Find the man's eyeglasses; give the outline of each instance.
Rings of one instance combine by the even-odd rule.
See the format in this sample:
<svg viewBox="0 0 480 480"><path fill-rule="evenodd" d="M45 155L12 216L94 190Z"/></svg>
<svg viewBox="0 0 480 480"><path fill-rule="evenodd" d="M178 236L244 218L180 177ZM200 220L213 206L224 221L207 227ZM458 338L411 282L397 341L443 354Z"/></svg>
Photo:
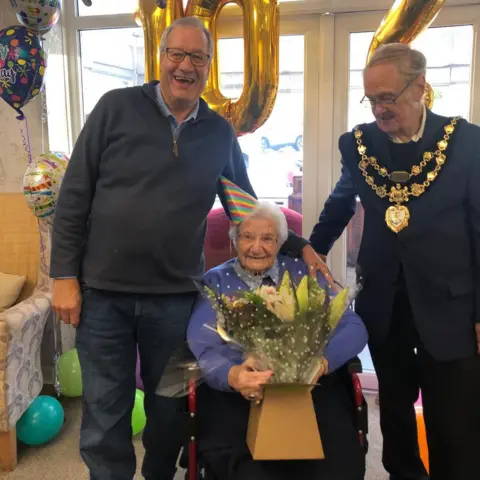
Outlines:
<svg viewBox="0 0 480 480"><path fill-rule="evenodd" d="M166 48L165 51L169 60L175 63L182 63L186 56L189 56L192 64L196 66L206 66L210 59L210 55L200 52L194 52L190 53L180 49L174 48Z"/></svg>
<svg viewBox="0 0 480 480"><path fill-rule="evenodd" d="M389 105L395 105L398 100L406 91L413 83L418 77L418 75L408 82L398 95L388 94L382 95L376 99L370 98L365 95L360 102L365 108L370 108L374 109L376 105L380 105L384 106Z"/></svg>
<svg viewBox="0 0 480 480"><path fill-rule="evenodd" d="M269 246L273 246L277 241L277 237L269 234L265 234L258 236L261 245ZM252 244L256 242L257 236L250 233L245 233L243 234L238 234L238 239L242 242L248 244Z"/></svg>

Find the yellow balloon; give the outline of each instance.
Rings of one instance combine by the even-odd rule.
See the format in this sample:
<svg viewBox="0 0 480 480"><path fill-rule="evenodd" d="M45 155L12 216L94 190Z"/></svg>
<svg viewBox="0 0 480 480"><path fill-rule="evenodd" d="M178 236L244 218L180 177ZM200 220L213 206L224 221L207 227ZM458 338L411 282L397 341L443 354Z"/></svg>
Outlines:
<svg viewBox="0 0 480 480"><path fill-rule="evenodd" d="M367 57L367 63L372 58L373 54L379 46L391 43L402 43L409 44L429 27L436 17L446 0L396 0L394 4L383 19L372 40ZM432 108L434 98L434 94L431 86L427 83L426 88L425 103L428 108Z"/></svg>
<svg viewBox="0 0 480 480"><path fill-rule="evenodd" d="M189 0L184 13L182 0L166 0L166 9L161 9L156 6L156 0L139 0L139 6L136 15L137 22L143 26L145 41L145 75L147 81L160 78L160 39L163 32L175 20L184 16L198 16L212 33L215 53L205 91L202 96L211 108L229 120L239 136L253 132L264 124L273 109L278 89L279 75L279 17L277 0L240 0L236 2L243 10L245 46L244 52L244 86L242 94L239 99L234 101L221 93L219 86L218 49L218 37L216 25L220 11L228 0Z"/></svg>

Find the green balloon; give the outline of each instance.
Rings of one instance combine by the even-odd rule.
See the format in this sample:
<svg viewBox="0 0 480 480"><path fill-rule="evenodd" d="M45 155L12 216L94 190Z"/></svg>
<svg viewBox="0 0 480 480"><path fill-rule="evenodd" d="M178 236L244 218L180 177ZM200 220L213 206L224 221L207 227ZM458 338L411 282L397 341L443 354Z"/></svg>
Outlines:
<svg viewBox="0 0 480 480"><path fill-rule="evenodd" d="M144 406L144 392L136 388L135 401L132 413L132 426L133 436L137 435L145 429L146 423L146 416Z"/></svg>
<svg viewBox="0 0 480 480"><path fill-rule="evenodd" d="M73 349L60 356L58 363L58 371L60 388L61 394L67 397L80 397L83 391L82 384L81 370L77 349Z"/></svg>

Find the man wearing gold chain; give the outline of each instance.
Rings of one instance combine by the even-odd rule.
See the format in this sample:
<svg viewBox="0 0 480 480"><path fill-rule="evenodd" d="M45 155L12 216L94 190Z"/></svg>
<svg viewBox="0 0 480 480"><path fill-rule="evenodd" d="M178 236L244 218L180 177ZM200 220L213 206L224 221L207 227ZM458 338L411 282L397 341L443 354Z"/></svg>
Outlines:
<svg viewBox="0 0 480 480"><path fill-rule="evenodd" d="M364 286L356 300L356 309L369 330L369 345L379 384L381 426L384 440L383 463L392 480L472 480L480 478L478 463L480 439L480 128L458 118L447 118L434 114L424 106L426 62L424 55L404 44L391 44L378 48L364 71L365 103L371 106L376 122L359 126L340 137L339 146L342 156L342 175L326 203L310 239L313 247L321 254L327 255L333 244L340 236L354 213L358 195L365 212L364 231L358 259L357 275ZM430 478L420 459L414 408L420 387L422 392L430 459Z"/></svg>

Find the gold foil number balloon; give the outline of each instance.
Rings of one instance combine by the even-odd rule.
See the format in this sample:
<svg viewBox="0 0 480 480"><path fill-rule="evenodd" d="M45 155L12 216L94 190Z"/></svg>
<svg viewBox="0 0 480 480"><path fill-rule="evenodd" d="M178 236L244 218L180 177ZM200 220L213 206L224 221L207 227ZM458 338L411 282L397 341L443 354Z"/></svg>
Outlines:
<svg viewBox="0 0 480 480"><path fill-rule="evenodd" d="M222 95L219 87L218 44L217 24L219 13L228 0L189 0L185 13L182 4L182 0L167 0L165 9L157 8L157 0L140 0L136 16L137 21L143 26L145 41L145 73L147 81L160 78L160 39L163 32L173 21L184 16L198 16L212 33L215 52L207 85L203 97L210 107L229 120L239 136L253 132L265 123L273 108L278 90L279 72L279 26L278 5L276 0L240 0L236 2L243 10L245 44L244 63L245 67L243 92L240 98L234 101Z"/></svg>
<svg viewBox="0 0 480 480"><path fill-rule="evenodd" d="M430 26L444 4L446 0L396 0L394 4L382 21L374 36L368 52L367 63L371 58L378 47L385 44L392 43L402 43L409 44ZM429 108L433 107L434 94L431 86L427 83L426 90L425 104Z"/></svg>

